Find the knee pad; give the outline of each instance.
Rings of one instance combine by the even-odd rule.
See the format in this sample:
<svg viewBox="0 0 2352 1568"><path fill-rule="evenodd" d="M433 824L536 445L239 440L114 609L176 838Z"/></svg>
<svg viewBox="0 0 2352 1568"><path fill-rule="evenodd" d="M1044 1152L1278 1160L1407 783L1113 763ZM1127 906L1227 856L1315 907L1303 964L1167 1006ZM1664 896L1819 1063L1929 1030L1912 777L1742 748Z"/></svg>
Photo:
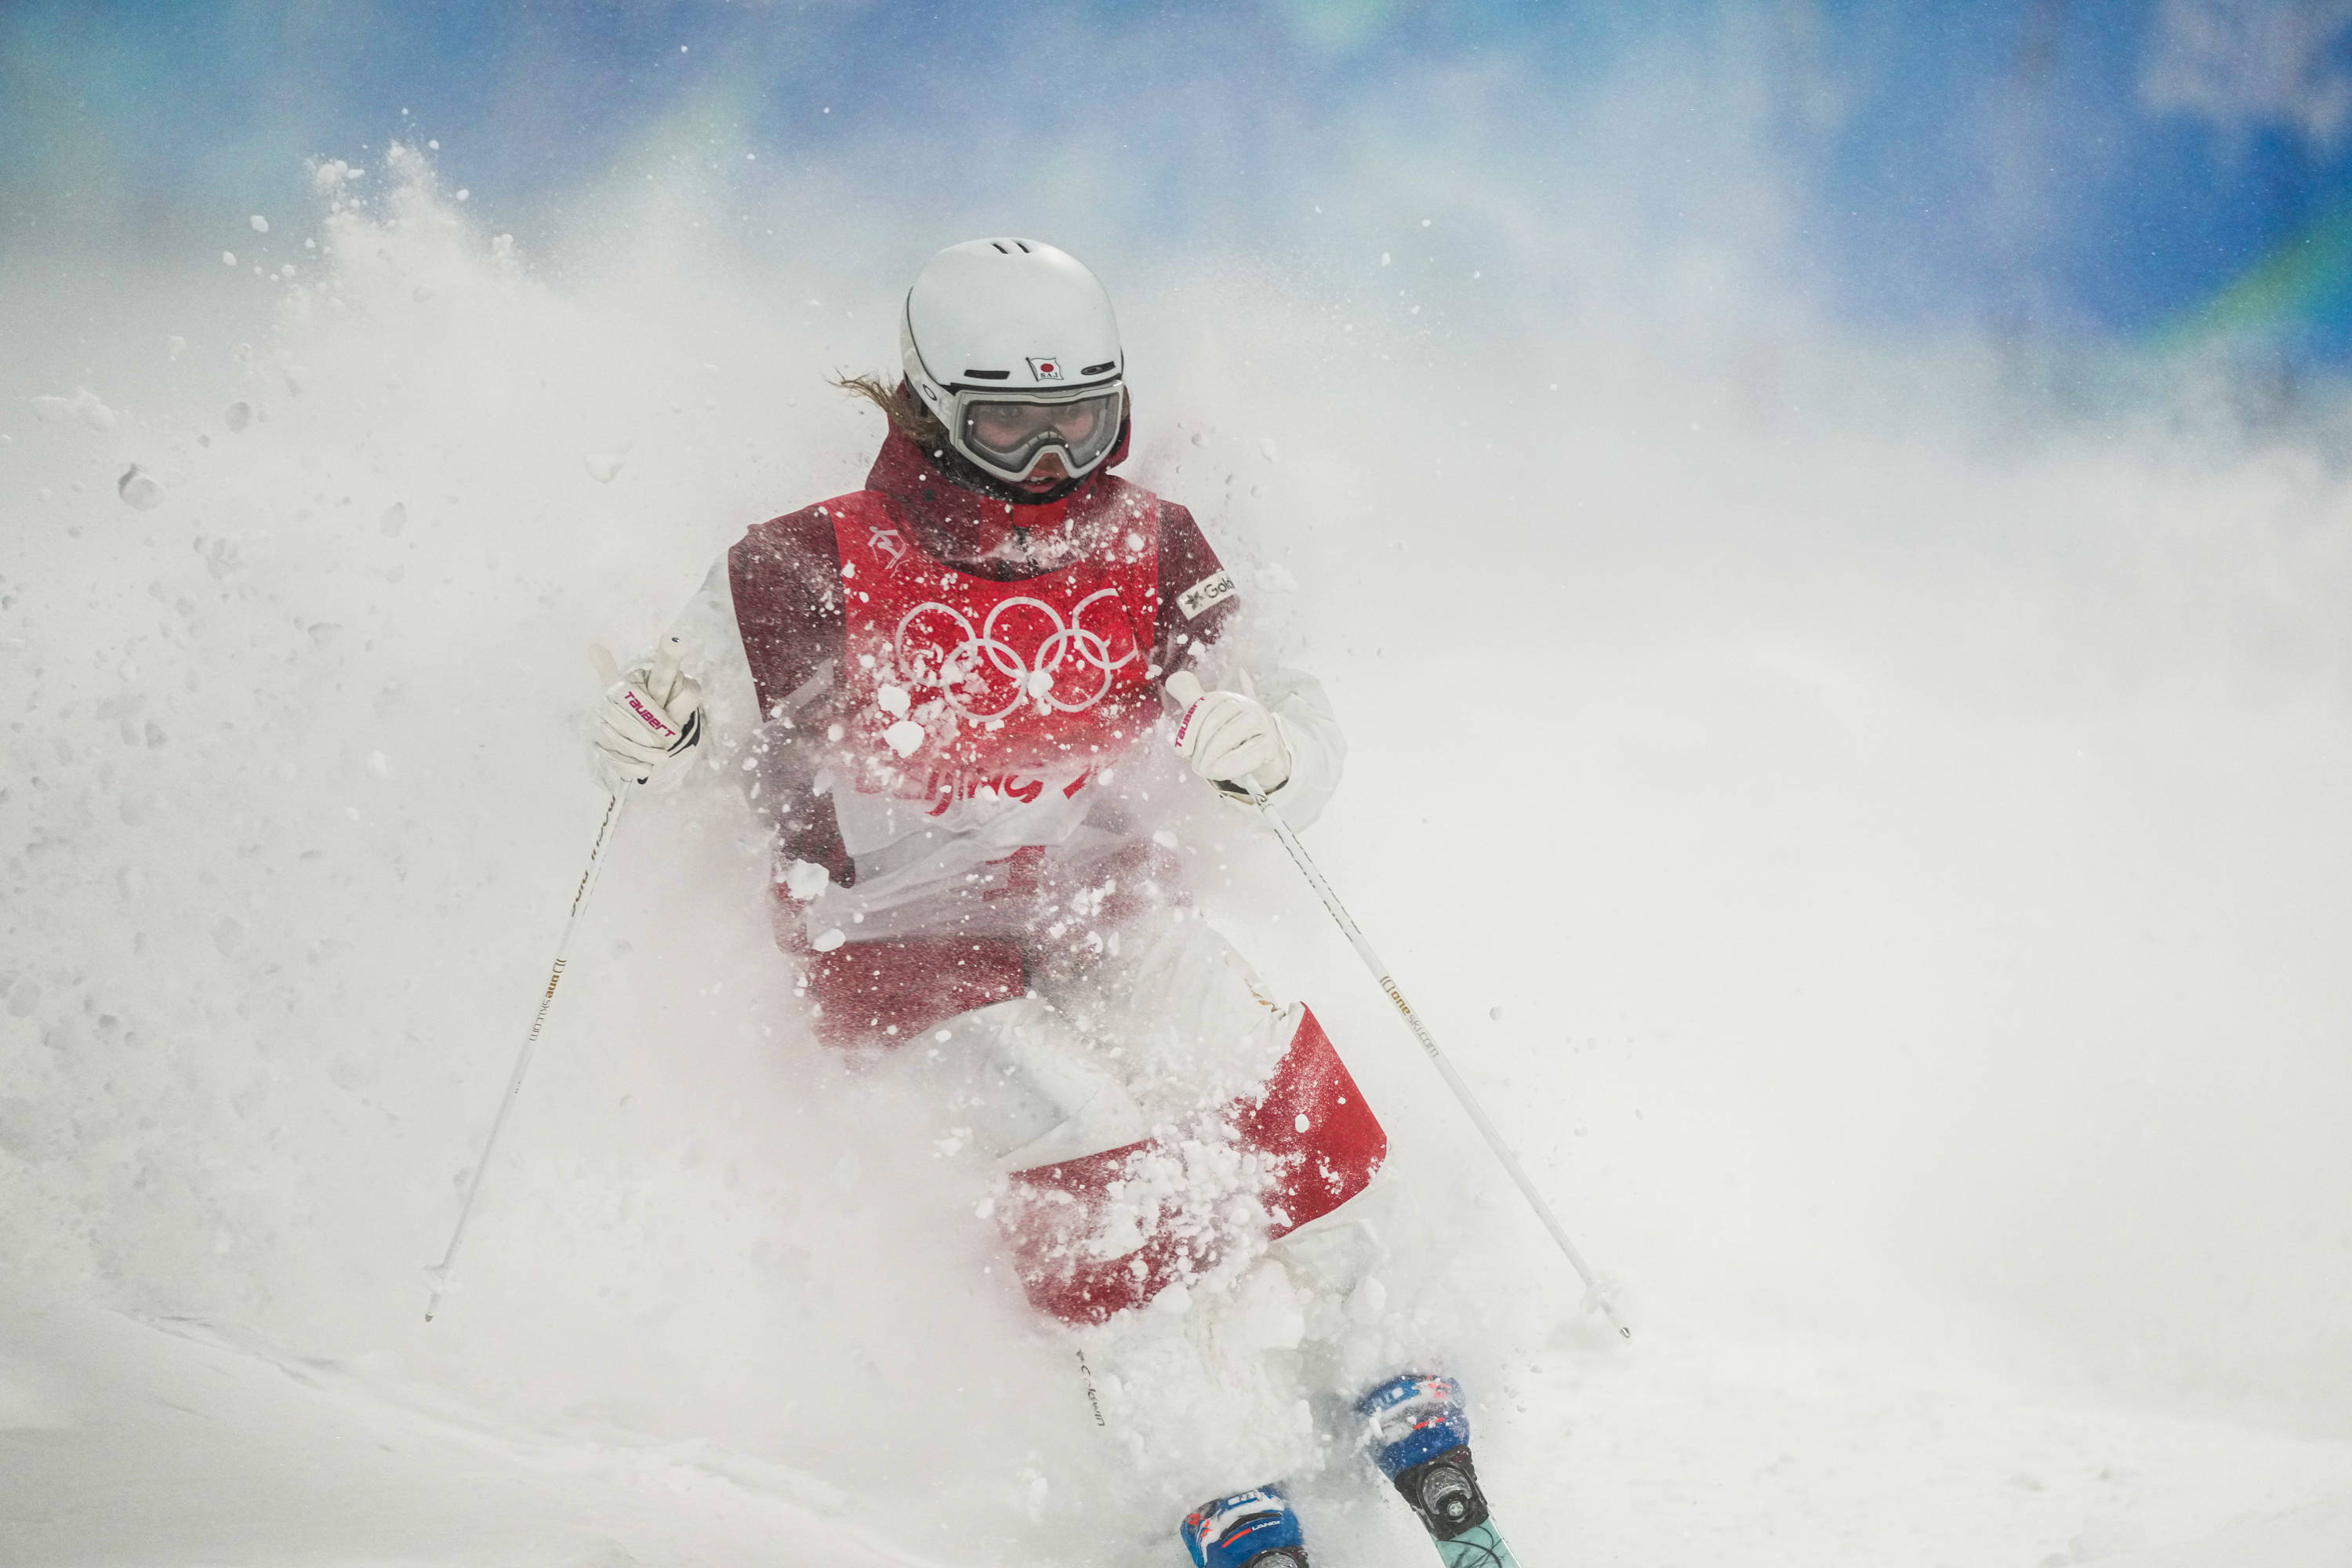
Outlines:
<svg viewBox="0 0 2352 1568"><path fill-rule="evenodd" d="M1301 1006L1291 1042L1256 1099L1235 1101L1149 1139L1013 1173L1001 1220L1031 1305L1068 1323L1091 1325L1152 1300L1171 1283L1214 1269L1238 1245L1276 1239L1336 1209L1367 1186L1386 1155L1386 1135L1317 1019Z"/></svg>

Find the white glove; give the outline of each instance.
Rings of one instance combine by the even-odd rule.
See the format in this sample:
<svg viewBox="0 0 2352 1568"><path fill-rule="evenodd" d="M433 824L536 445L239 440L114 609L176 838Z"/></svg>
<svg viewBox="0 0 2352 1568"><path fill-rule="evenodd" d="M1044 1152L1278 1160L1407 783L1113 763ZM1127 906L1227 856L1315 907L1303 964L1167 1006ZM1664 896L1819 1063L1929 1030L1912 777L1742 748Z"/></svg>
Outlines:
<svg viewBox="0 0 2352 1568"><path fill-rule="evenodd" d="M680 763L698 743L702 734L701 689L679 668L683 645L677 637L668 637L650 665L622 676L601 647L593 650L608 684L604 698L590 720L591 738L602 762L615 778L647 785L660 776L678 773Z"/></svg>
<svg viewBox="0 0 2352 1568"><path fill-rule="evenodd" d="M1184 706L1174 732L1173 742L1196 773L1228 794L1247 799L1242 780L1250 776L1269 795L1289 780L1293 763L1292 752L1273 713L1251 693L1223 690L1206 691L1190 671L1179 671L1164 683L1169 695Z"/></svg>

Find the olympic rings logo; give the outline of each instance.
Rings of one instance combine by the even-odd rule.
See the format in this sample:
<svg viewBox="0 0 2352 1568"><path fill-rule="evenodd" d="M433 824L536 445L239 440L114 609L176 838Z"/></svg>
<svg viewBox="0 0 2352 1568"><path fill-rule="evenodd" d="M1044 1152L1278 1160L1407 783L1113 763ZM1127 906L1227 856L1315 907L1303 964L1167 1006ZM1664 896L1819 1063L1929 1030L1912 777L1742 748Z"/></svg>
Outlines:
<svg viewBox="0 0 2352 1568"><path fill-rule="evenodd" d="M984 723L1003 719L1032 698L1060 712L1078 712L1093 708L1110 693L1118 669L1139 657L1136 647L1114 659L1108 637L1081 625L1087 608L1102 599L1117 600L1116 589L1102 588L1076 603L1066 623L1053 605L1032 596L1011 597L997 604L976 629L969 616L944 603L929 600L906 612L892 637L893 653L901 670L912 672L911 651L907 645L908 627L922 616L945 617L961 633L961 640L946 652L933 676L948 706L969 722ZM1037 644L1033 662L997 635L1001 619L1014 611L1026 609L1044 618L1051 628ZM1002 706L984 712L967 703L956 689L980 671L982 659L1011 686L1011 697ZM1099 676L1099 686L1076 700L1065 700L1055 693L1056 677L1066 663Z"/></svg>

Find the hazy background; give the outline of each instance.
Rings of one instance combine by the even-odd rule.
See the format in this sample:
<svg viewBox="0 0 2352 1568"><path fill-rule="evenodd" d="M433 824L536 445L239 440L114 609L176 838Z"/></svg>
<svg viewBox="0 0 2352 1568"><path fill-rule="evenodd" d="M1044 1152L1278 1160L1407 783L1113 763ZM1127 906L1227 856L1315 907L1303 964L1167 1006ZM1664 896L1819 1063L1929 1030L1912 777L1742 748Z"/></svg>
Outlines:
<svg viewBox="0 0 2352 1568"><path fill-rule="evenodd" d="M1103 274L1129 339L1139 422L1129 475L1193 506L1259 605L1264 635L1328 681L1356 749L1347 789L1310 841L1657 1346L1622 1364L1279 860L1207 810L1185 826L1208 903L1285 993L1310 995L1399 1136L1397 1170L1433 1208L1404 1232L1399 1354L1443 1342L1496 1396L1481 1454L1538 1492L1567 1409L1594 1440L1657 1405L1644 1374L1792 1356L2340 1437L2352 1429L2346 784L2352 242L2352 5L1884 6L11 6L0 14L0 652L15 710L0 728L0 1279L11 1290L196 1317L321 1357L377 1356L502 1409L735 1445L852 1489L906 1467L930 1487L906 1528L1000 1542L1078 1501L1030 1481L1094 1467L1056 1346L1027 1325L969 1215L971 1173L928 1162L919 1100L840 1071L801 1037L761 921L763 849L719 787L629 825L446 1324L415 1317L599 808L577 757L588 637L640 647L746 523L856 485L879 431L821 378L889 364L898 291L935 247L991 230L1050 237ZM1193 1474L1097 1478L1153 1523ZM1524 1397L1544 1357L1592 1384L1559 1409ZM1578 1528L1641 1533L1597 1494Z"/></svg>
<svg viewBox="0 0 2352 1568"><path fill-rule="evenodd" d="M1106 262L1237 248L1370 287L1336 262L1400 245L1428 217L1441 255L1476 261L1509 308L1625 319L1599 259L1794 293L1849 323L1900 334L1966 332L2014 347L2188 342L2225 331L2325 362L2346 349L2343 193L2352 121L2352 66L2341 9L2326 3L1983 4L1924 15L1905 5L1523 5L1295 0L1261 5L13 5L0 24L0 134L10 247L87 255L135 237L144 253L207 256L245 207L282 207L299 195L304 157L351 154L399 135L446 141L488 222L596 226L583 196L620 178L704 193L709 240L759 251L782 202L832 247L864 239L883 215L972 232L1018 219L1061 233Z"/></svg>

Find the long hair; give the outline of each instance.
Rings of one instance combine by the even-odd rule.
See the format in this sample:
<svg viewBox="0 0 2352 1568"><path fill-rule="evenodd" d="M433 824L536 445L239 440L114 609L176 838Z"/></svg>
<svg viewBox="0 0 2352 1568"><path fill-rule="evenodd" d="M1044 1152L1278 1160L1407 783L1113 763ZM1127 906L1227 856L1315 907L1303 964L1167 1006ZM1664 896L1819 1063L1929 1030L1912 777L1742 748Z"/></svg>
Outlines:
<svg viewBox="0 0 2352 1568"><path fill-rule="evenodd" d="M911 388L902 380L894 386L874 374L835 375L831 384L843 391L871 403L884 414L893 427L927 450L933 450L946 444L945 426L914 395Z"/></svg>

